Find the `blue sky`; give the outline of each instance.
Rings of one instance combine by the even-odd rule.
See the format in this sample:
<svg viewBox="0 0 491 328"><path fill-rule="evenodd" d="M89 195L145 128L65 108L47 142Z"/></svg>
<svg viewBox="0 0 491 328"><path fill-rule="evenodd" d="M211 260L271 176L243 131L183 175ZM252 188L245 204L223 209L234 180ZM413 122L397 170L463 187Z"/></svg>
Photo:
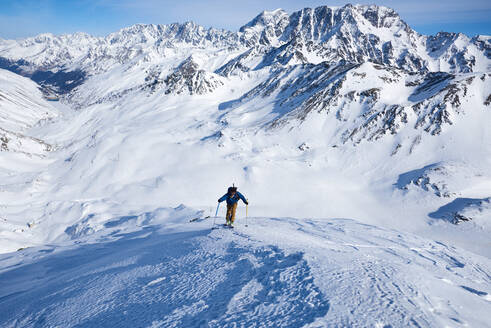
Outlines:
<svg viewBox="0 0 491 328"><path fill-rule="evenodd" d="M69 33L80 31L99 36L103 36L124 27L139 23L165 24L175 22L193 21L204 26L236 30L257 15L260 11L281 8L290 13L305 7L314 7L322 5L342 6L348 1L325 1L307 0L303 1L285 0L215 0L204 1L178 0L171 1L162 0L0 0L0 37L6 39L21 38L47 32L56 34ZM433 34L439 31L462 32L472 36L476 34L491 34L491 0L390 0L386 1L356 1L352 3L374 3L394 8L413 29L424 34Z"/></svg>

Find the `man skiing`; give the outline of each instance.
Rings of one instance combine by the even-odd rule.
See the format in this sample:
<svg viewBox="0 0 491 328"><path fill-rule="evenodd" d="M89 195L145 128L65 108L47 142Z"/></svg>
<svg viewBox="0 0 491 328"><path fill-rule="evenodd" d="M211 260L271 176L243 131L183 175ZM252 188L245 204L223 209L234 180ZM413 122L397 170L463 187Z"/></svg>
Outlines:
<svg viewBox="0 0 491 328"><path fill-rule="evenodd" d="M247 205L248 205L248 201L247 200L241 193L237 191L237 187L233 186L229 187L227 193L221 197L218 201L219 202L226 200L227 204L226 225L233 228L233 224L235 219L235 215L239 199L240 199Z"/></svg>

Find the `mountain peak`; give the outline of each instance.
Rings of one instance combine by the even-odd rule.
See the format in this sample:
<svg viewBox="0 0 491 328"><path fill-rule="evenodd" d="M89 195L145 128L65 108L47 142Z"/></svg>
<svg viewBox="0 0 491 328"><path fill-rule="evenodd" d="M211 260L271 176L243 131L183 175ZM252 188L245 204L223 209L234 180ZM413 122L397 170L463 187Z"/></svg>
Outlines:
<svg viewBox="0 0 491 328"><path fill-rule="evenodd" d="M282 9L279 8L272 11L263 11L252 20L243 26L238 30L241 32L245 32L249 29L263 29L269 25L275 25L279 23L283 19L287 18L288 14Z"/></svg>
<svg viewBox="0 0 491 328"><path fill-rule="evenodd" d="M277 39L283 32L289 21L289 16L283 9L277 9L272 11L264 11L258 15L248 23L240 28L239 31L243 36L246 41L246 45L251 46L255 44L270 45L278 45Z"/></svg>

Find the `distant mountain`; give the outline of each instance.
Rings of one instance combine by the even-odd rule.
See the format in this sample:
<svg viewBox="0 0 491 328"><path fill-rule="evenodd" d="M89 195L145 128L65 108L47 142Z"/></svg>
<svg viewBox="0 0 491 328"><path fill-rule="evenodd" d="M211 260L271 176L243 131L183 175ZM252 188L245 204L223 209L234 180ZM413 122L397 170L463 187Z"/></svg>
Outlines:
<svg viewBox="0 0 491 328"><path fill-rule="evenodd" d="M288 17L281 11L270 13L264 12L242 28L241 31L262 45L275 47L266 58L267 63L278 62L284 65L291 63L318 63L322 61L334 62L341 60L360 63L367 61L412 71L434 71L457 72L489 71L490 66L490 58L489 50L491 46L489 37L477 37L470 39L463 34L447 33L440 33L435 36L423 36L411 29L394 10L381 6L347 5L341 8L319 7L314 9L308 8L294 13Z"/></svg>
<svg viewBox="0 0 491 328"><path fill-rule="evenodd" d="M87 77L107 71L119 65L137 66L145 62L153 62L185 47L207 48L211 58L214 51L240 53L222 67L218 68L218 72L225 75L267 67L286 66L297 64L346 61L356 63L369 61L382 65L395 67L414 72L486 72L490 70L491 54L491 41L489 36L478 36L471 39L463 34L439 33L434 36L421 35L410 28L393 9L380 6L347 5L339 8L326 7L306 8L289 15L282 10L261 13L237 32L204 28L191 22L182 24L158 25L135 25L111 34L104 38L93 37L84 33L57 36L46 34L18 41L4 40L0 41L0 67L28 76L37 82L55 87L60 92L68 92L82 83Z"/></svg>

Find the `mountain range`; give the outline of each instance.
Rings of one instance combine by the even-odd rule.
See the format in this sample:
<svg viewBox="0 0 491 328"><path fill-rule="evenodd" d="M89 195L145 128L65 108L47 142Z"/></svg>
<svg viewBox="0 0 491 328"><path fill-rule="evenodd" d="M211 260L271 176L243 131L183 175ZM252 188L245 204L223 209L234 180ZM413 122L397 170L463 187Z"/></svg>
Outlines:
<svg viewBox="0 0 491 328"><path fill-rule="evenodd" d="M450 173L449 167L475 165L485 167L490 158L489 133L484 122L489 122L491 95L490 83L491 41L489 36L468 37L463 34L441 32L433 36L421 35L410 28L394 10L385 7L348 4L342 7L306 8L289 15L281 9L263 12L235 32L202 27L193 23L162 25L135 25L103 37L95 37L82 33L58 36L47 34L21 40L0 40L0 67L17 74L2 73L5 80L13 78L9 88L2 90L16 107L2 106L2 147L4 151L50 157L53 150L73 148L70 152L75 154L84 151L87 141L75 146L76 142L23 132L28 127L60 115L79 119L93 113L84 125L72 127L78 136L92 134L90 140L96 140L99 132L106 134L110 124L126 119L126 114L137 117L139 111L152 113L171 104L186 116L186 108L201 102L214 110L200 110L191 123L178 115L168 121L172 127L200 131L187 141L196 144L213 144L221 148L226 144L240 157L251 156L251 160L278 147L285 156L325 165L325 156L357 163L362 152L375 161L389 162L394 173L405 174L401 167L421 170L422 178L431 185L435 183L426 175L424 168L434 165ZM16 87L17 93L7 90L19 83L19 74L39 84L44 97L38 92ZM20 112L24 108L25 121L14 126L10 124ZM475 169L472 176L490 177L484 170ZM55 102L75 110L72 117L68 109L56 110ZM119 108L120 115L114 118L105 108ZM435 194L457 197L462 193L448 191ZM241 182L247 180L245 170L240 177L229 177ZM313 211L311 215L320 216L328 213ZM477 198L484 199L490 196L488 191ZM459 169L448 175L460 175ZM366 170L360 162L357 169ZM31 107L26 100L37 104Z"/></svg>

